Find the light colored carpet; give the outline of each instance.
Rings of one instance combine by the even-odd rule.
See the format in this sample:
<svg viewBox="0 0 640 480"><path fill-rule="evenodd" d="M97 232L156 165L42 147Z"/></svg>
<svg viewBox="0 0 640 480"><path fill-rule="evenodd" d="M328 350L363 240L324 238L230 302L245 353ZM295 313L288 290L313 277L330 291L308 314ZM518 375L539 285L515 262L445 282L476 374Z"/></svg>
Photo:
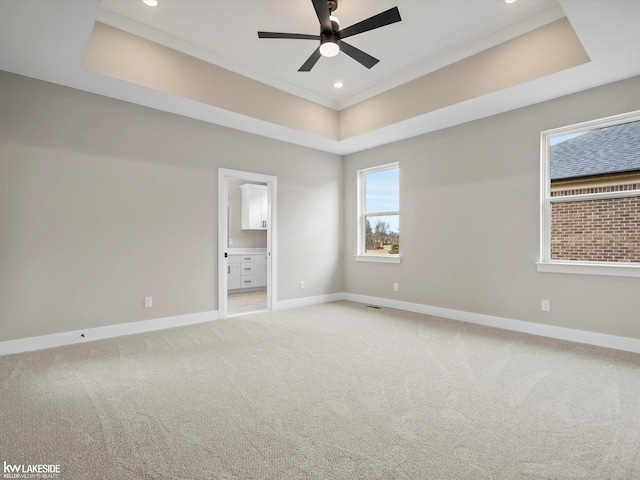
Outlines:
<svg viewBox="0 0 640 480"><path fill-rule="evenodd" d="M640 479L640 356L455 322L391 309L374 310L359 304L339 302L291 310L268 312L191 326L22 354L0 357L0 460L13 464L61 464L60 479L473 479Z"/></svg>

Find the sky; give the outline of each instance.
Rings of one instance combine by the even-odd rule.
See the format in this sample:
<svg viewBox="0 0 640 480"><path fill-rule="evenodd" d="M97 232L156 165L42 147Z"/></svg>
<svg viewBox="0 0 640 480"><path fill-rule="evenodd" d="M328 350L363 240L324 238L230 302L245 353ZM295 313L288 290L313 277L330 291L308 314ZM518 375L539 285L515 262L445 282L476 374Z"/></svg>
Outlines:
<svg viewBox="0 0 640 480"><path fill-rule="evenodd" d="M572 138L576 137L585 133L587 133L585 130L584 132L580 132L561 136L553 137L550 140L550 145L555 145L563 142Z"/></svg>
<svg viewBox="0 0 640 480"><path fill-rule="evenodd" d="M367 174L366 179L366 209L367 213L378 212L399 211L399 169L393 169ZM399 232L399 216L370 217L370 222L373 229L378 219L387 222L393 232Z"/></svg>

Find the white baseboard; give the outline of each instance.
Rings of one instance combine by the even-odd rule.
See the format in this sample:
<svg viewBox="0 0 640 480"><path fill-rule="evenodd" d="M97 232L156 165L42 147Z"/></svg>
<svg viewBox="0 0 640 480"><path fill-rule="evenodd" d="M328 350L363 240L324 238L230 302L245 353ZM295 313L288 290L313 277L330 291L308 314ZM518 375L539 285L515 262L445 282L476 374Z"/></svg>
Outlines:
<svg viewBox="0 0 640 480"><path fill-rule="evenodd" d="M204 312L126 323L46 335L0 342L0 356L5 355L66 345L89 341L157 330L194 324L218 319L218 311Z"/></svg>
<svg viewBox="0 0 640 480"><path fill-rule="evenodd" d="M275 309L285 309L296 308L318 304L323 303L327 303L342 300L346 298L344 293L335 293L331 294L328 294L289 300L281 301L277 302Z"/></svg>
<svg viewBox="0 0 640 480"><path fill-rule="evenodd" d="M274 309L288 309L343 300L375 305L445 318L497 328L603 347L619 350L640 353L640 339L630 338L511 319L402 301L348 293L334 293L277 302ZM122 324L0 342L0 356L4 355L65 345L76 343L193 324L219 319L218 311L211 311Z"/></svg>
<svg viewBox="0 0 640 480"><path fill-rule="evenodd" d="M346 293L342 299L361 303L370 304L418 313L436 316L470 323L558 339L636 353L640 353L640 339L630 338L561 327L517 320L426 305L389 299Z"/></svg>

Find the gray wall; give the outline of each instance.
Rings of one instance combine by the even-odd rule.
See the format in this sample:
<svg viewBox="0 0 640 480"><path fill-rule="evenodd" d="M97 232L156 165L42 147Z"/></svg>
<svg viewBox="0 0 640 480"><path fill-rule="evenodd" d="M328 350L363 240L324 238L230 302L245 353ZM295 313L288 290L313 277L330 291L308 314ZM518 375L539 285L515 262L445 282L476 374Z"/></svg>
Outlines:
<svg viewBox="0 0 640 480"><path fill-rule="evenodd" d="M628 80L355 154L346 157L344 168L345 194L345 291L477 313L630 337L640 338L640 278L607 277L536 272L535 263L539 256L540 132L547 129L640 109L640 76ZM356 170L398 160L401 164L401 265L357 263L352 258L356 251ZM551 312L541 312L541 299L551 300ZM399 282L399 292L393 292L393 282Z"/></svg>
<svg viewBox="0 0 640 480"><path fill-rule="evenodd" d="M0 341L217 309L217 168L222 167L273 175L278 177L278 301L342 291L342 158L333 155L6 73L0 71ZM143 309L143 296L153 296L154 308ZM319 237L331 248L316 248ZM306 290L298 290L298 281L305 280Z"/></svg>
<svg viewBox="0 0 640 480"><path fill-rule="evenodd" d="M0 71L0 341L217 309L217 168L223 167L278 176L278 301L344 291L528 321L640 338L640 279L544 273L538 273L539 131L640 108L640 77L348 156L344 158L161 112ZM402 263L398 265L355 263L355 170L397 160L401 164ZM540 312L540 299L551 299L552 312ZM154 308L142 309L143 296L154 296ZM400 283L400 292L392 292L392 282ZM305 291L298 290L298 281L305 280Z"/></svg>

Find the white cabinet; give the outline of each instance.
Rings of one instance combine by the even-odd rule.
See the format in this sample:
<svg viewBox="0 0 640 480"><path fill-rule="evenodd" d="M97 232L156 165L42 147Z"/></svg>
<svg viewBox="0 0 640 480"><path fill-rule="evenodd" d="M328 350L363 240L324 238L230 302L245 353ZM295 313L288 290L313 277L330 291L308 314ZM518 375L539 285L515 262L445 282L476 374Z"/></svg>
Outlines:
<svg viewBox="0 0 640 480"><path fill-rule="evenodd" d="M241 265L240 272L241 284L241 288L250 288L255 286L254 275L253 259L253 255L241 255Z"/></svg>
<svg viewBox="0 0 640 480"><path fill-rule="evenodd" d="M228 290L261 287L267 286L267 254L229 254L228 259L228 282L227 286Z"/></svg>
<svg viewBox="0 0 640 480"><path fill-rule="evenodd" d="M229 255L227 261L228 259L228 268L227 288L228 290L241 288L240 275L240 256L234 255Z"/></svg>
<svg viewBox="0 0 640 480"><path fill-rule="evenodd" d="M267 286L267 255L254 255L254 262L253 266L254 272L254 278L255 286Z"/></svg>
<svg viewBox="0 0 640 480"><path fill-rule="evenodd" d="M242 230L267 230L267 185L246 184L240 185L241 191L242 215Z"/></svg>

